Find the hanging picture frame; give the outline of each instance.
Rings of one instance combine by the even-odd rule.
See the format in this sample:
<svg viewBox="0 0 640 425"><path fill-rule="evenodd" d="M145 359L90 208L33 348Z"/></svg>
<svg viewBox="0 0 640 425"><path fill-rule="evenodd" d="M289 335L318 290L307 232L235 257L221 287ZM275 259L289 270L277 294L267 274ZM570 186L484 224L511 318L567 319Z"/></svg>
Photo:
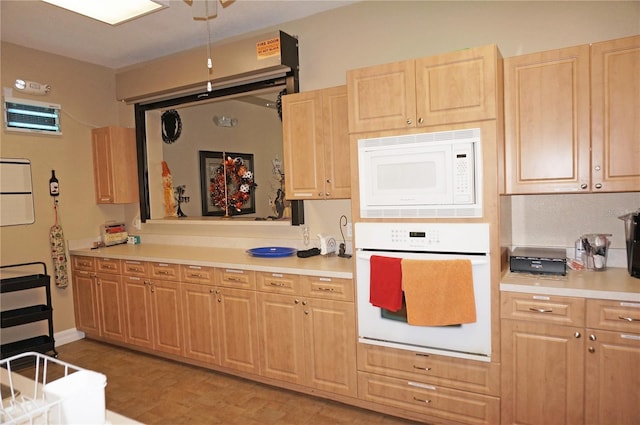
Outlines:
<svg viewBox="0 0 640 425"><path fill-rule="evenodd" d="M255 213L255 206L254 191L257 186L254 181L253 167L254 163L253 154L213 151L199 151L202 210L202 216L231 216Z"/></svg>

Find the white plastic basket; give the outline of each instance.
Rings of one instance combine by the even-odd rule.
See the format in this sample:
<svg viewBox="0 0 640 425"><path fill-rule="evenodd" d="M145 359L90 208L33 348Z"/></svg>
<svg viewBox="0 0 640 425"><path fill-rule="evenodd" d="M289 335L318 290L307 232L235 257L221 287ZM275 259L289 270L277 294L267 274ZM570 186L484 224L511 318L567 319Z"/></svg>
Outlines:
<svg viewBox="0 0 640 425"><path fill-rule="evenodd" d="M0 361L0 381L7 389L8 394L4 394L0 408L0 424L14 425L31 424L105 424L106 415L104 389L106 385L106 375L81 368L40 353L26 352ZM24 366L28 362L35 372L32 379L18 373L16 369Z"/></svg>

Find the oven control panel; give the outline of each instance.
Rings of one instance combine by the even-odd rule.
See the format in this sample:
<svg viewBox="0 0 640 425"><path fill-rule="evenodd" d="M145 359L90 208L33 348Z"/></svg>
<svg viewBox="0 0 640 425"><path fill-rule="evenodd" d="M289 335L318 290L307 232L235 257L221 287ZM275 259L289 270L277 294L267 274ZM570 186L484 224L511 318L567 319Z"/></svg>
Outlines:
<svg viewBox="0 0 640 425"><path fill-rule="evenodd" d="M451 252L472 253L490 253L489 223L430 223L386 222L382 223L364 222L354 224L355 249L363 249Z"/></svg>

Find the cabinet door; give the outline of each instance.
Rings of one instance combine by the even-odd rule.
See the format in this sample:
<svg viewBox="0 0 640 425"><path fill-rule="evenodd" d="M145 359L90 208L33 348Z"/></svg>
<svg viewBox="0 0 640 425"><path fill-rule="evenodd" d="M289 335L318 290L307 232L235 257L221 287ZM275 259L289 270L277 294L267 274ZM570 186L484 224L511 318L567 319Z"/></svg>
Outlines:
<svg viewBox="0 0 640 425"><path fill-rule="evenodd" d="M589 191L590 187L589 60L589 45L511 57L504 60L505 136L505 177L506 193L513 194Z"/></svg>
<svg viewBox="0 0 640 425"><path fill-rule="evenodd" d="M121 276L112 274L100 273L96 277L99 296L99 310L102 335L104 338L123 342L125 341L124 309L124 301L122 280Z"/></svg>
<svg viewBox="0 0 640 425"><path fill-rule="evenodd" d="M324 172L325 197L332 199L349 199L351 195L350 153L348 119L347 95L345 85L322 90L323 126Z"/></svg>
<svg viewBox="0 0 640 425"><path fill-rule="evenodd" d="M92 272L76 271L73 275L73 290L75 309L75 320L77 329L95 337L100 335L100 327L99 308L98 291L95 277Z"/></svg>
<svg viewBox="0 0 640 425"><path fill-rule="evenodd" d="M140 277L127 276L123 278L125 298L126 338L127 343L151 349L153 348L153 320L151 300L151 289L148 281Z"/></svg>
<svg viewBox="0 0 640 425"><path fill-rule="evenodd" d="M588 333L589 337L586 357L585 424L601 424L632 425L637 424L640 419L640 405L638 395L638 388L640 388L640 335L589 329Z"/></svg>
<svg viewBox="0 0 640 425"><path fill-rule="evenodd" d="M640 118L640 35L599 43L594 43L591 47L591 109L592 179L595 190L610 191L640 191Z"/></svg>
<svg viewBox="0 0 640 425"><path fill-rule="evenodd" d="M347 71L349 133L357 133L384 130L414 128L416 116L416 100L415 61L410 60Z"/></svg>
<svg viewBox="0 0 640 425"><path fill-rule="evenodd" d="M138 201L137 151L136 151L135 130L131 128L105 127L92 130L94 173L96 196L96 203L133 203Z"/></svg>
<svg viewBox="0 0 640 425"><path fill-rule="evenodd" d="M357 339L355 324L355 308L353 303L337 301L314 299L309 299L308 303L303 306L305 337L305 345L306 373L308 384L315 388L343 395L357 396L357 389L356 343Z"/></svg>
<svg viewBox="0 0 640 425"><path fill-rule="evenodd" d="M283 141L285 181L285 190L287 199L324 199L323 168L323 131L322 98L320 90L311 92L299 93L284 96L282 101L283 113Z"/></svg>
<svg viewBox="0 0 640 425"><path fill-rule="evenodd" d="M203 361L212 364L220 365L218 326L216 318L216 311L217 297L215 288L211 285L189 284L182 284L181 290L183 307L184 322L184 334L185 356L197 360Z"/></svg>
<svg viewBox="0 0 640 425"><path fill-rule="evenodd" d="M247 290L224 288L219 288L218 301L218 312L219 332L221 344L221 365L227 367L246 372L259 373L258 338L256 303L256 292Z"/></svg>
<svg viewBox="0 0 640 425"><path fill-rule="evenodd" d="M259 337L261 366L262 374L268 377L298 384L305 384L304 363L304 349L303 312L300 297L296 296L267 293L258 293L258 302Z"/></svg>
<svg viewBox="0 0 640 425"><path fill-rule="evenodd" d="M172 354L183 355L182 332L182 305L179 293L179 283L165 280L153 279L151 283L153 321L154 335L154 349Z"/></svg>
<svg viewBox="0 0 640 425"><path fill-rule="evenodd" d="M497 67L502 64L499 60L499 54L495 45L491 45L428 57L416 60L416 97L417 123L418 127L446 124L487 120L496 118L498 96L501 92L497 88L498 78Z"/></svg>
<svg viewBox="0 0 640 425"><path fill-rule="evenodd" d="M502 361L502 424L521 424L570 425L583 423L584 396L584 340L581 336L584 328L550 325L511 320L502 320L501 325Z"/></svg>

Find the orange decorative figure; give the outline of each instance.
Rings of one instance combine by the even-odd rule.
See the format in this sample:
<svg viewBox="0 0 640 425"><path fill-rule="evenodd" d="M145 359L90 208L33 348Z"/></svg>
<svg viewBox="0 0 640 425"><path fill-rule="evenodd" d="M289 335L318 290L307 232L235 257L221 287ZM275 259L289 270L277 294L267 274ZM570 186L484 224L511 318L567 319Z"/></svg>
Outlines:
<svg viewBox="0 0 640 425"><path fill-rule="evenodd" d="M175 200L174 195L174 190L171 172L166 161L162 161L162 174L163 188L165 211L165 217L175 217L177 216Z"/></svg>

